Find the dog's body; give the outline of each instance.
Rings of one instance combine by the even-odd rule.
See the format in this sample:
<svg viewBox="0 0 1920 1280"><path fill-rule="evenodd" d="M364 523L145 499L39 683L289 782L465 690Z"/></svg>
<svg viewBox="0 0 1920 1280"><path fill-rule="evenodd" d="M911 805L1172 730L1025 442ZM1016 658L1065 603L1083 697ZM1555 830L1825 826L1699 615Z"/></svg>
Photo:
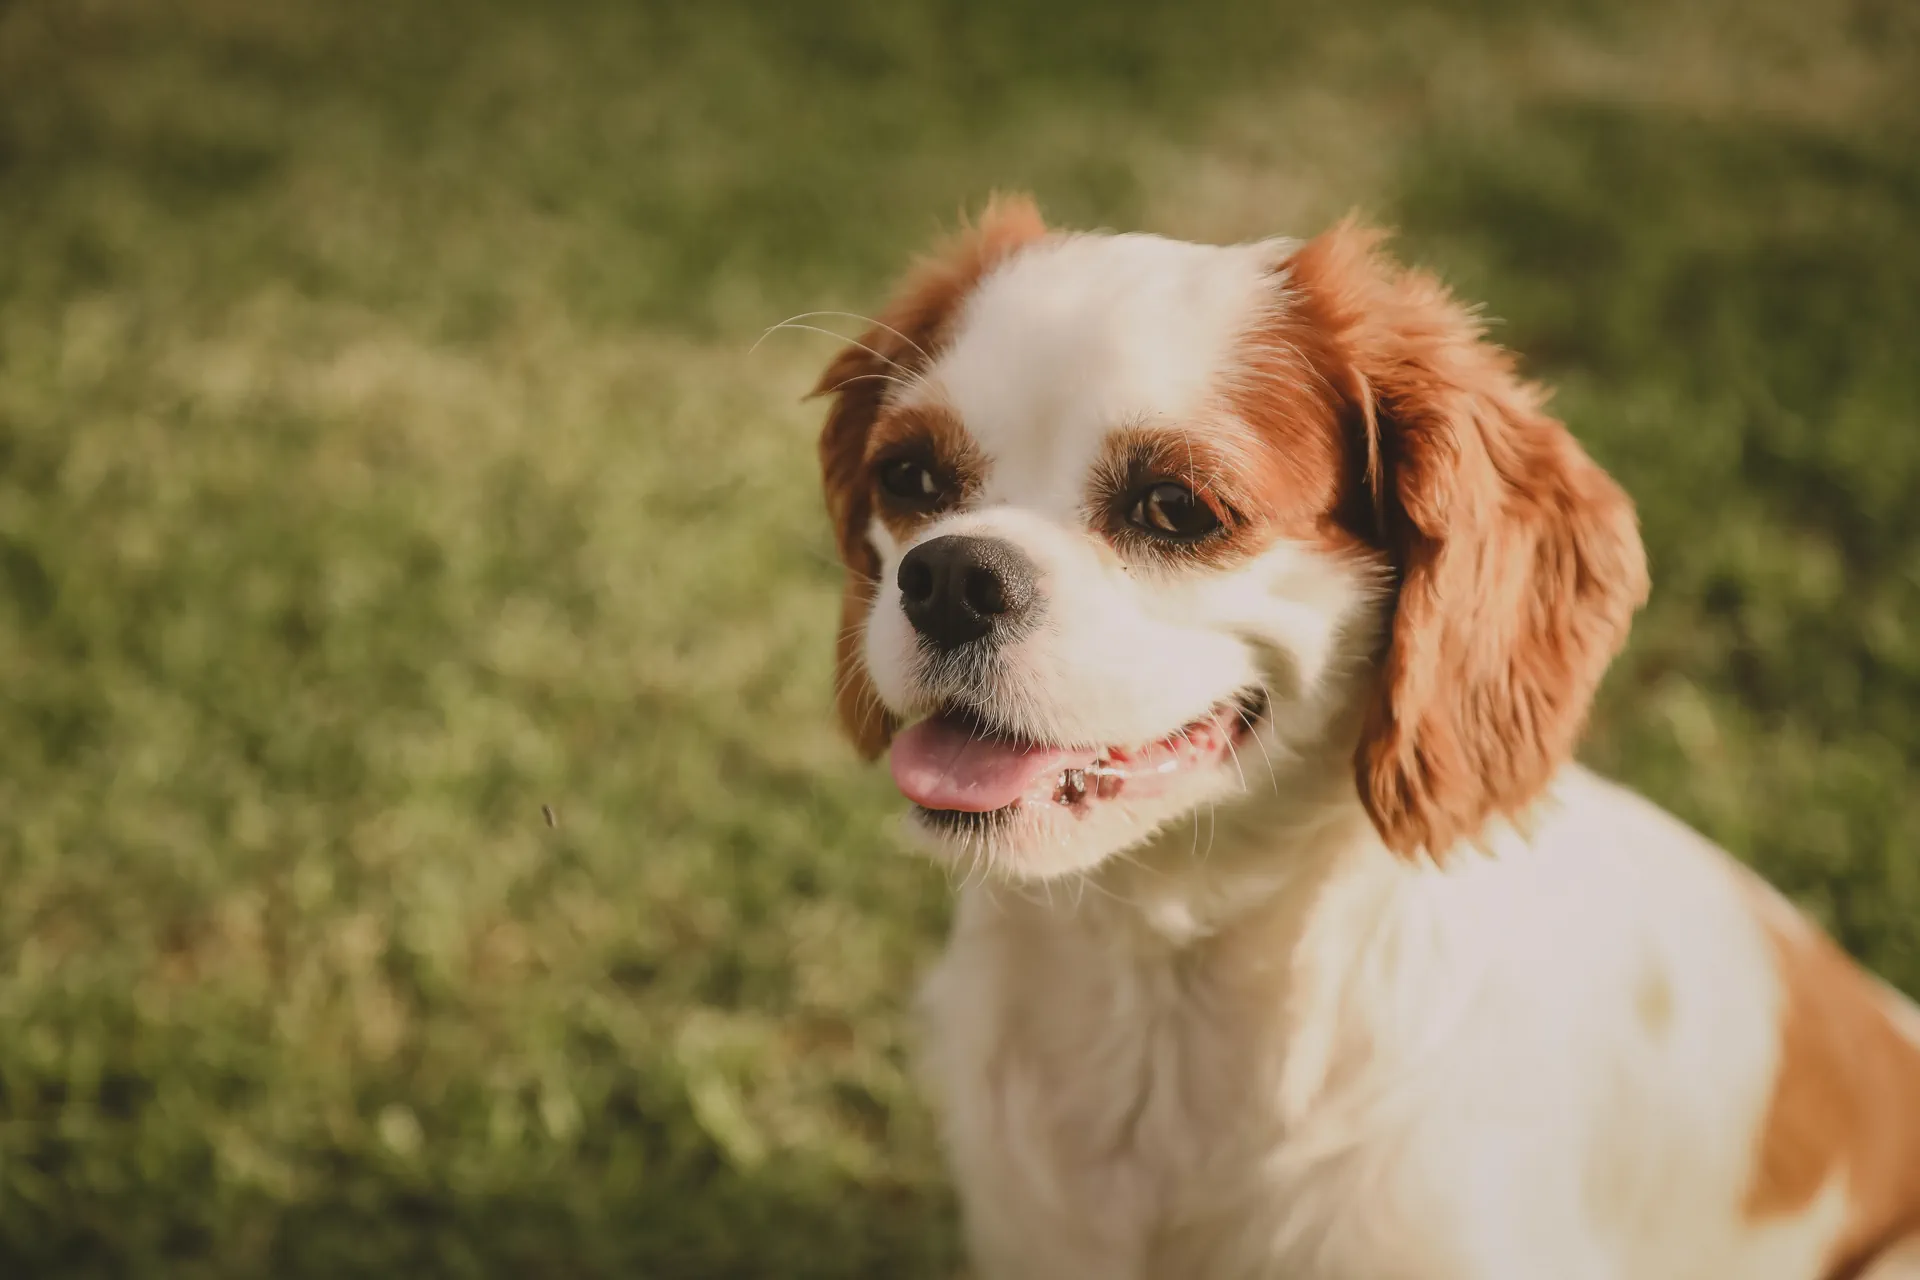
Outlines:
<svg viewBox="0 0 1920 1280"><path fill-rule="evenodd" d="M1210 248L1137 237L1054 237L1019 204L1004 207L918 276L821 383L836 399L821 451L849 579L841 651L841 713L863 748L886 746L924 836L970 872L948 951L927 989L929 1061L980 1275L1058 1280L1256 1277L1320 1280L1885 1280L1920 1275L1920 1014L1852 965L1767 887L1672 817L1568 762L1591 692L1646 588L1631 508L1438 286L1384 263L1367 234L1343 227L1313 242Z"/></svg>
<svg viewBox="0 0 1920 1280"><path fill-rule="evenodd" d="M1773 963L1780 945L1820 945L1765 887L1659 810L1575 768L1562 775L1529 843L1506 831L1488 854L1444 871L1409 866L1383 847L1360 812L1316 823L1300 843L1216 845L1203 866L1134 868L1097 889L1059 888L1052 901L988 886L965 894L949 950L927 991L935 1073L980 1275L991 1277L1345 1277L1402 1280L1799 1280L1832 1274L1855 1213L1845 1177L1831 1176L1788 1197L1766 1192L1757 1162L1783 1063L1780 1030L1787 1002ZM1824 992L1848 1024L1883 1017L1895 1004L1866 984ZM1827 1046L1841 1052L1885 1053L1870 1042ZM1219 881L1248 877L1243 898Z"/></svg>

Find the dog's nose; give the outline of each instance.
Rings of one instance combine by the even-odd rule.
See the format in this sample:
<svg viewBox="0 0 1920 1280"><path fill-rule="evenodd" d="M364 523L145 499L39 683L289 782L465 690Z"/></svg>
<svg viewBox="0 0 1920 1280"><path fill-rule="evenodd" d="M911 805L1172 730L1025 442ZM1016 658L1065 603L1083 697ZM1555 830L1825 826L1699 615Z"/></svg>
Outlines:
<svg viewBox="0 0 1920 1280"><path fill-rule="evenodd" d="M916 631L939 649L950 650L996 631L1001 638L1030 612L1035 595L1034 566L1014 545L1002 539L951 534L930 540L912 549L901 561L897 575L903 609Z"/></svg>

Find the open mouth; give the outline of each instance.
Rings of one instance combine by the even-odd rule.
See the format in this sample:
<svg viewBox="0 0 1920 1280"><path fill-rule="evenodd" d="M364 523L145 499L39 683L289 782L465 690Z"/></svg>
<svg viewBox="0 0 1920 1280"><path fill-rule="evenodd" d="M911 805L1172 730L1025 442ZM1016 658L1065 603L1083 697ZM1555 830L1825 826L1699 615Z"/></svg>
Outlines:
<svg viewBox="0 0 1920 1280"><path fill-rule="evenodd" d="M1268 710L1264 693L1250 691L1219 705L1167 737L1145 744L1099 748L1064 747L1033 741L994 727L966 708L952 705L901 731L894 739L890 760L893 777L903 794L928 817L948 826L982 826L1027 807L1049 805L1084 815L1094 804L1126 795L1139 799L1164 789L1178 777L1220 763L1250 736Z"/></svg>

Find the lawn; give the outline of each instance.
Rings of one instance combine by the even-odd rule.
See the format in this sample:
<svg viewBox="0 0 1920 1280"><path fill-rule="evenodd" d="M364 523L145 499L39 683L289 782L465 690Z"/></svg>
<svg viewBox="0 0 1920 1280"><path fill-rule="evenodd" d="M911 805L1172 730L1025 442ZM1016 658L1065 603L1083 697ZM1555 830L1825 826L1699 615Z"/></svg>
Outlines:
<svg viewBox="0 0 1920 1280"><path fill-rule="evenodd" d="M958 1267L952 1206L908 1065L912 979L939 943L951 888L892 839L890 786L837 742L828 712L837 573L812 471L818 408L799 401L834 340L766 326L809 309L871 310L905 258L995 188L1032 189L1054 220L1219 239L1310 232L1355 206L1402 228L1401 247L1482 300L1579 434L1638 498L1657 586L1597 711L1587 754L1758 864L1892 980L1920 990L1920 11L1905 0L1466 4L1450 19L1396 4L706 0L703 4L0 0L0 1274L56 1277L943 1277Z"/></svg>

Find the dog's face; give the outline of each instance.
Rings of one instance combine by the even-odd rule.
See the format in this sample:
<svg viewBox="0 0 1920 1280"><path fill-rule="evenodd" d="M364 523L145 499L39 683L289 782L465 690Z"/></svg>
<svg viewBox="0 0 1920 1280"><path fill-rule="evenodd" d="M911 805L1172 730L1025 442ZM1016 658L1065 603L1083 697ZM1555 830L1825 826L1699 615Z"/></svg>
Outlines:
<svg viewBox="0 0 1920 1280"><path fill-rule="evenodd" d="M1270 786L1275 773L1337 753L1353 759L1359 795L1392 845L1439 855L1493 814L1522 806L1569 751L1590 694L1645 586L1629 506L1437 287L1379 261L1370 235L1345 227L1309 244L1189 245L1146 236L1049 236L1028 204L994 206L979 227L911 277L879 323L831 365L819 388L836 399L821 446L827 490L849 576L840 653L840 711L856 742L873 754L890 743L892 772L932 845L1012 876L1041 878L1090 867L1201 805Z"/></svg>

